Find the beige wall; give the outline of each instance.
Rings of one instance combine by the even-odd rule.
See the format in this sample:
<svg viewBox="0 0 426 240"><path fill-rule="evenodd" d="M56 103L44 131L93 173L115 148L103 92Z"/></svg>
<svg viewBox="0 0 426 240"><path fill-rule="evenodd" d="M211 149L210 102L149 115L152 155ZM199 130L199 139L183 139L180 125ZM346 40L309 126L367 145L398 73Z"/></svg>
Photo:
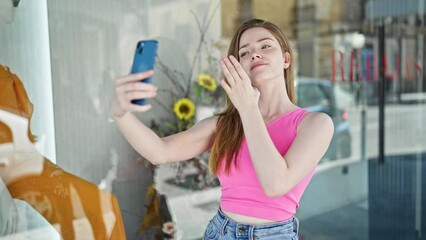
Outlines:
<svg viewBox="0 0 426 240"><path fill-rule="evenodd" d="M296 19L296 0L284 0L286 1L278 0L270 0L266 1L262 0L253 0L253 17L264 19L272 22L282 29L283 32L291 39L295 39L294 30L294 26Z"/></svg>
<svg viewBox="0 0 426 240"><path fill-rule="evenodd" d="M295 8L296 4L296 0L270 0L266 1L262 0L252 0L252 14L253 18L259 18L270 21L279 26L290 39L294 39L294 26L296 14ZM240 13L239 0L224 0L222 3L222 35L228 38L231 38L236 28L237 19Z"/></svg>
<svg viewBox="0 0 426 240"><path fill-rule="evenodd" d="M222 12L221 16L222 20L222 35L227 38L231 38L236 28L236 22L239 12L239 0L223 0L222 3Z"/></svg>

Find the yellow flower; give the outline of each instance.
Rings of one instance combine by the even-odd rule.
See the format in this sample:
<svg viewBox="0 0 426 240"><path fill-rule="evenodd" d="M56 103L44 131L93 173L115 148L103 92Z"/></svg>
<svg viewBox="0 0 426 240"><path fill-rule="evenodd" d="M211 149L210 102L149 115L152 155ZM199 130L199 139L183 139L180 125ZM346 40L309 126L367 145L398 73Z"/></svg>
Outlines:
<svg viewBox="0 0 426 240"><path fill-rule="evenodd" d="M176 115L179 119L189 120L190 118L194 116L195 112L195 106L194 102L187 98L182 98L175 102L173 109Z"/></svg>
<svg viewBox="0 0 426 240"><path fill-rule="evenodd" d="M207 74L199 74L198 77L198 84L203 87L211 91L215 91L217 87L217 84L215 79L211 76Z"/></svg>

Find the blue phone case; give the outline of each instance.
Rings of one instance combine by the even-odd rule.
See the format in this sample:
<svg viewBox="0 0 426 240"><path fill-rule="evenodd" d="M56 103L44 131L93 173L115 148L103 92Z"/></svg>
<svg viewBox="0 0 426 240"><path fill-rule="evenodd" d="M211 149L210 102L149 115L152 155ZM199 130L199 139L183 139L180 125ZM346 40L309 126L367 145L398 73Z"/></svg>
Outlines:
<svg viewBox="0 0 426 240"><path fill-rule="evenodd" d="M155 40L144 40L138 42L136 47L131 73L136 73L154 69L155 61L157 54L158 42ZM148 99L138 99L136 100L132 100L132 103L135 104L144 105L148 103ZM143 82L150 83L152 82L152 77L142 80Z"/></svg>

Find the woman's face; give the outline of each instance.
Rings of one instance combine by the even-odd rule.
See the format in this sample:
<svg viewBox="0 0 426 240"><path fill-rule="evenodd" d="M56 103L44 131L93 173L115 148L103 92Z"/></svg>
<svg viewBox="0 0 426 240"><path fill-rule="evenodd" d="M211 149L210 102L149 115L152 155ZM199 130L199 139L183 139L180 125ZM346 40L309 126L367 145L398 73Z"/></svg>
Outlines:
<svg viewBox="0 0 426 240"><path fill-rule="evenodd" d="M262 80L262 81L279 77L284 77L284 73L283 69L289 65L289 58L285 61L284 55L276 38L267 29L260 27L255 27L247 30L241 35L238 52L240 63L254 84Z"/></svg>

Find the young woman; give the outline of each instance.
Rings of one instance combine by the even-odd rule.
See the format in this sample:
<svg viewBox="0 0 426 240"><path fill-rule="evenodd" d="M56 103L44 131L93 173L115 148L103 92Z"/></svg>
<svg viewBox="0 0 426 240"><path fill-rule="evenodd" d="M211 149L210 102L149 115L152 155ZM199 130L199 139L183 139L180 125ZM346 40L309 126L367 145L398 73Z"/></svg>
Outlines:
<svg viewBox="0 0 426 240"><path fill-rule="evenodd" d="M206 228L204 239L298 239L298 222L294 215L301 197L314 172L315 168L327 149L333 134L334 127L331 119L326 114L313 112L297 107L295 99L292 66L291 62L292 52L289 41L276 25L266 21L255 19L246 22L239 27L231 42L228 53L220 62L224 77L221 84L228 96L227 109L218 115L201 121L187 131L161 138L138 120L131 112L144 112L150 109L151 105L141 106L131 104L132 99L155 97L157 88L150 84L139 83L139 80L152 76L152 71L118 78L112 103L112 115L121 131L133 147L142 155L154 164L159 164L187 160L211 148L210 165L211 172L217 175L221 183L222 193L220 201L220 208Z"/></svg>

